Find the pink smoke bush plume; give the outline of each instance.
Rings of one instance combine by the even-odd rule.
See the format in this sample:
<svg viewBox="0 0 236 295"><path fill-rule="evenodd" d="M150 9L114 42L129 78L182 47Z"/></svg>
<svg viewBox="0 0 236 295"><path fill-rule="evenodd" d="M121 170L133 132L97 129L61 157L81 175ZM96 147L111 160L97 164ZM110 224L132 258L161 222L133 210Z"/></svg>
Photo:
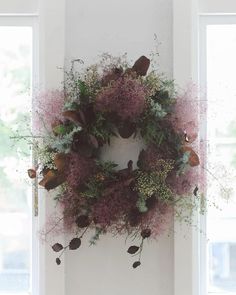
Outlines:
<svg viewBox="0 0 236 295"><path fill-rule="evenodd" d="M64 92L59 90L54 90L50 91L46 91L42 93L39 94L34 101L35 101L34 106L34 110L36 115L33 124L33 129L37 132L44 132L45 130L49 131L54 123L59 121L63 121L63 115L62 117L63 108L65 103Z"/></svg>

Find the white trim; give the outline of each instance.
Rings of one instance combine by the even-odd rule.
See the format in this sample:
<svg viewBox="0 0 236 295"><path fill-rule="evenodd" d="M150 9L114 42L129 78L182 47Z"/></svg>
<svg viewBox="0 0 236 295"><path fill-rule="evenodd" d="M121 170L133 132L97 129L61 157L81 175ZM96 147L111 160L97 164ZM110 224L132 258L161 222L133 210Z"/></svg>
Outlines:
<svg viewBox="0 0 236 295"><path fill-rule="evenodd" d="M207 230L206 217L204 214L204 216L200 216L199 221L200 227L203 233L199 237L199 266L201 275L199 280L200 288L200 294L207 295L207 281L208 277L207 270L207 239L206 234ZM199 82L201 89L206 89L206 79L207 81L206 64L207 60L206 59L206 31L202 24L201 19L200 15L199 24ZM201 131L201 138L204 140L209 140L207 137L207 114L205 114L204 122L202 122Z"/></svg>
<svg viewBox="0 0 236 295"><path fill-rule="evenodd" d="M236 14L236 13L223 13L221 14L200 14L200 18L202 26L211 25L226 24L235 24Z"/></svg>
<svg viewBox="0 0 236 295"><path fill-rule="evenodd" d="M210 13L205 12L207 13L201 12L203 13L199 13L199 16L235 16L236 14L236 13L212 13L208 12Z"/></svg>
<svg viewBox="0 0 236 295"><path fill-rule="evenodd" d="M233 11L234 12L236 13L236 4L235 0L199 0L200 12L203 13L214 13L219 14L223 13L225 14L229 13L230 15Z"/></svg>
<svg viewBox="0 0 236 295"><path fill-rule="evenodd" d="M180 87L184 87L191 81L198 84L198 14L199 10L198 5L199 0L173 0L173 70L174 78ZM200 275L199 262L200 256L199 231L190 226L186 225L180 225L178 221L175 220L174 229L175 227L174 252L174 295L200 295ZM198 216L194 216L194 224L199 224L199 220Z"/></svg>
<svg viewBox="0 0 236 295"><path fill-rule="evenodd" d="M38 17L39 15L40 14L32 13L0 13L0 17Z"/></svg>
<svg viewBox="0 0 236 295"><path fill-rule="evenodd" d="M26 26L31 27L34 29L35 26L37 21L37 16L35 15L16 15L8 14L10 15L0 14L0 25L3 26Z"/></svg>
<svg viewBox="0 0 236 295"><path fill-rule="evenodd" d="M174 35L174 77L176 81L180 86L184 87L186 83L192 79L196 83L201 86L201 89L205 89L206 81L206 69L202 65L206 64L206 35L205 26L208 24L232 24L236 22L236 14L232 13L199 13L197 4L195 0L187 2L183 0L174 0L174 27L173 31ZM181 226L175 221L174 259L175 289L175 295L207 295L207 240L206 233L207 231L206 216L195 216L194 222L203 233L203 234L193 228L186 226ZM201 127L201 138L206 140L206 135L207 123L205 119ZM200 26L197 24L199 19Z"/></svg>
<svg viewBox="0 0 236 295"><path fill-rule="evenodd" d="M59 88L62 84L64 74L63 71L57 68L64 68L65 26L65 0L40 0L39 5L39 78L38 89L42 91L48 89ZM64 261L60 266L56 265L55 260L56 256L53 252L50 245L46 243L42 245L40 242L39 285L39 295L50 295L54 294L61 295L65 295L65 284ZM52 196L49 197L44 191L40 190L39 195L39 220L38 220L40 227L44 227L47 217L55 210L55 203ZM64 238L62 235L60 242L64 243Z"/></svg>

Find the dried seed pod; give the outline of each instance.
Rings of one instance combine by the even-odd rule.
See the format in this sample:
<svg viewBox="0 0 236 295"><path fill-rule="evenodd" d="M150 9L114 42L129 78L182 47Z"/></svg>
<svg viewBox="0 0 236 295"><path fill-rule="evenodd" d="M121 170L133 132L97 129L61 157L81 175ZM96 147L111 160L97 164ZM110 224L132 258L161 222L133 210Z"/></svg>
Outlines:
<svg viewBox="0 0 236 295"><path fill-rule="evenodd" d="M36 170L32 169L28 169L27 172L28 172L28 176L32 179L36 178Z"/></svg>
<svg viewBox="0 0 236 295"><path fill-rule="evenodd" d="M139 261L137 261L133 263L133 267L134 269L141 265L141 262Z"/></svg>
<svg viewBox="0 0 236 295"><path fill-rule="evenodd" d="M147 228L147 229L142 230L141 235L143 239L148 238L151 236L151 230Z"/></svg>
<svg viewBox="0 0 236 295"><path fill-rule="evenodd" d="M88 226L89 226L90 222L89 217L86 215L81 215L76 219L76 223L79 228L84 228Z"/></svg>
<svg viewBox="0 0 236 295"><path fill-rule="evenodd" d="M79 248L81 244L81 239L79 238L74 238L70 241L69 248L71 250L75 250Z"/></svg>
<svg viewBox="0 0 236 295"><path fill-rule="evenodd" d="M130 246L127 251L129 254L135 254L139 249L139 247L137 246Z"/></svg>
<svg viewBox="0 0 236 295"><path fill-rule="evenodd" d="M60 252L63 248L63 246L59 243L55 243L52 247L53 251L58 252Z"/></svg>

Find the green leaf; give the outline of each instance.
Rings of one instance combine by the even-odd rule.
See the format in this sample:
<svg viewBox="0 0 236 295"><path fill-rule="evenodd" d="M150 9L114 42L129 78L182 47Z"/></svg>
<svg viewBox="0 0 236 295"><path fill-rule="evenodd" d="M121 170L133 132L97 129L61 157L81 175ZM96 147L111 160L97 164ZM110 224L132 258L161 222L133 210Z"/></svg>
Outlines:
<svg viewBox="0 0 236 295"><path fill-rule="evenodd" d="M136 205L139 211L139 212L144 213L148 211L148 209L146 205L146 201L143 197L139 197L138 201L137 201Z"/></svg>

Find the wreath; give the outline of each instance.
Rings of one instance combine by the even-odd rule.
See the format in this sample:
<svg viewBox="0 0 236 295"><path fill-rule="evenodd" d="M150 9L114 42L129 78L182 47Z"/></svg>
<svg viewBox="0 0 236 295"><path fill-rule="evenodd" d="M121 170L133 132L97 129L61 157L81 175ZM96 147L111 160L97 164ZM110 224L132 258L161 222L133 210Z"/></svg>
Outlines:
<svg viewBox="0 0 236 295"><path fill-rule="evenodd" d="M94 234L91 239L91 244L95 244L101 234L109 233L134 236L141 241L138 245L133 245L128 248L128 253L139 257L133 264L134 269L141 264L141 255L145 239L157 238L168 225L168 221L174 213L186 220L183 209L193 206L193 198L198 199L198 174L196 168L199 164L199 158L195 150L197 129L196 116L197 112L187 94L183 94L181 100L176 91L173 81L168 80L153 69L149 71L150 60L143 55L131 66L122 58L114 58L108 55L103 55L101 62L79 71L74 66L83 62L79 60L73 61L71 69L66 73L63 90L50 91L39 95L35 104L37 116L35 124L34 147L38 160L38 166L28 170L30 178L40 177L39 185L50 191L56 192L55 197L63 209L63 216L47 233L51 232L63 219L63 226L75 235L66 247L59 243L52 244L52 249L59 254L55 262L60 265L62 253L67 249L74 250L80 247L82 238L88 229L94 230ZM109 145L113 137L127 138L140 136L146 148L140 151L137 163L128 160L127 167L120 169L116 163L100 159L102 147ZM180 209L177 213L176 205L179 201Z"/></svg>

